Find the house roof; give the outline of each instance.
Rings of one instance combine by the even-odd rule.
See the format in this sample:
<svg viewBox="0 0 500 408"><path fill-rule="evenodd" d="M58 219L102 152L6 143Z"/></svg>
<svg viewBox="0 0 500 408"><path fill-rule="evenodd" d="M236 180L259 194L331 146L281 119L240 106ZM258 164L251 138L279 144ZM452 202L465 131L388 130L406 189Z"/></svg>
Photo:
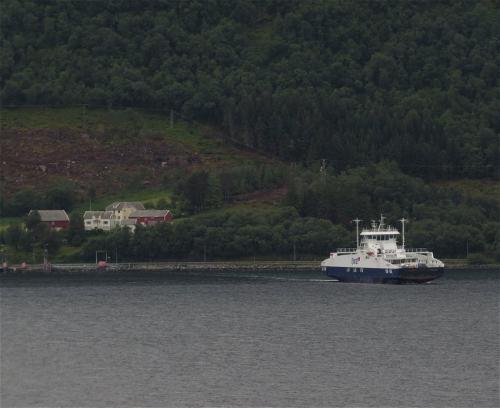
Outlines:
<svg viewBox="0 0 500 408"><path fill-rule="evenodd" d="M111 219L113 215L113 211L85 211L83 218L86 219L100 218L101 219Z"/></svg>
<svg viewBox="0 0 500 408"><path fill-rule="evenodd" d="M170 213L170 211L168 210L159 210L149 209L147 210L138 210L134 211L130 214L129 218L148 217L163 217Z"/></svg>
<svg viewBox="0 0 500 408"><path fill-rule="evenodd" d="M143 204L141 203L143 202L114 202L106 207L106 211L120 211L125 208L132 208L136 210L143 210L145 209Z"/></svg>
<svg viewBox="0 0 500 408"><path fill-rule="evenodd" d="M69 221L69 218L65 210L30 210L30 215L33 211L37 211L40 216L41 221L43 222L64 221Z"/></svg>

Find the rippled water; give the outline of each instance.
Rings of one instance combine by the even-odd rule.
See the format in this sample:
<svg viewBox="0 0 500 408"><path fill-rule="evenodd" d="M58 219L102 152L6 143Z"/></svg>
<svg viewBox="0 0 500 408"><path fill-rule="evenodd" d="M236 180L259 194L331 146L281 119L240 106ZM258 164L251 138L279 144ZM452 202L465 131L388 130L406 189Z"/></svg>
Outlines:
<svg viewBox="0 0 500 408"><path fill-rule="evenodd" d="M201 277L192 274L182 277L112 279L93 284L84 279L59 281L39 280L3 282L1 290L1 407L53 407L268 406L277 407L386 406L491 407L499 405L499 285L498 272L469 273L452 273L432 284L400 286L367 284L344 284L327 281L323 276L292 273L264 275L257 273Z"/></svg>

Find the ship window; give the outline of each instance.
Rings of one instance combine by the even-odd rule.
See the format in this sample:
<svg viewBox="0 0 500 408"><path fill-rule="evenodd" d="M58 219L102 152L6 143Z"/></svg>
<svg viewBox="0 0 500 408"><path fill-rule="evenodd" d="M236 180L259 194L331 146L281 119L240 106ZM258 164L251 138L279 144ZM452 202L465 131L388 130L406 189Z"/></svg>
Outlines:
<svg viewBox="0 0 500 408"><path fill-rule="evenodd" d="M347 272L350 272L350 268L347 268Z"/></svg>
<svg viewBox="0 0 500 408"><path fill-rule="evenodd" d="M363 272L363 268L360 268L360 272Z"/></svg>
<svg viewBox="0 0 500 408"><path fill-rule="evenodd" d="M355 268L353 268L353 272L357 272L357 269Z"/></svg>

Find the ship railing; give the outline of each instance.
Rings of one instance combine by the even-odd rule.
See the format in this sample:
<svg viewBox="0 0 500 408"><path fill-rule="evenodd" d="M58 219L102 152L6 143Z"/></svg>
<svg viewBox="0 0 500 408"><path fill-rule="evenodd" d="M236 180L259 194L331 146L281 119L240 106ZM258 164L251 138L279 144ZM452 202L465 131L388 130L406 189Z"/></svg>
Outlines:
<svg viewBox="0 0 500 408"><path fill-rule="evenodd" d="M361 232L363 233L364 232L373 233L375 234L379 232L395 232L399 233L399 231L397 228L391 227L385 227L383 228L363 228Z"/></svg>
<svg viewBox="0 0 500 408"><path fill-rule="evenodd" d="M426 253L431 252L426 248L405 248L406 253L407 252L418 253Z"/></svg>
<svg viewBox="0 0 500 408"><path fill-rule="evenodd" d="M336 252L339 253L353 253L357 251L357 248L337 248Z"/></svg>

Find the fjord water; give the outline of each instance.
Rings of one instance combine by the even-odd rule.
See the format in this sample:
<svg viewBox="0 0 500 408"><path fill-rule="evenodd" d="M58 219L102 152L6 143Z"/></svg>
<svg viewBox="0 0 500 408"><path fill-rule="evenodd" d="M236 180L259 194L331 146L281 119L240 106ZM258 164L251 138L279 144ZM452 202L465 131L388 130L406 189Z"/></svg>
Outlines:
<svg viewBox="0 0 500 408"><path fill-rule="evenodd" d="M431 284L411 285L342 284L329 281L319 274L281 273L196 275L111 279L92 283L85 279L1 281L1 407L50 407L269 406L273 407L376 406L492 407L499 405L499 272L464 271L451 273Z"/></svg>

